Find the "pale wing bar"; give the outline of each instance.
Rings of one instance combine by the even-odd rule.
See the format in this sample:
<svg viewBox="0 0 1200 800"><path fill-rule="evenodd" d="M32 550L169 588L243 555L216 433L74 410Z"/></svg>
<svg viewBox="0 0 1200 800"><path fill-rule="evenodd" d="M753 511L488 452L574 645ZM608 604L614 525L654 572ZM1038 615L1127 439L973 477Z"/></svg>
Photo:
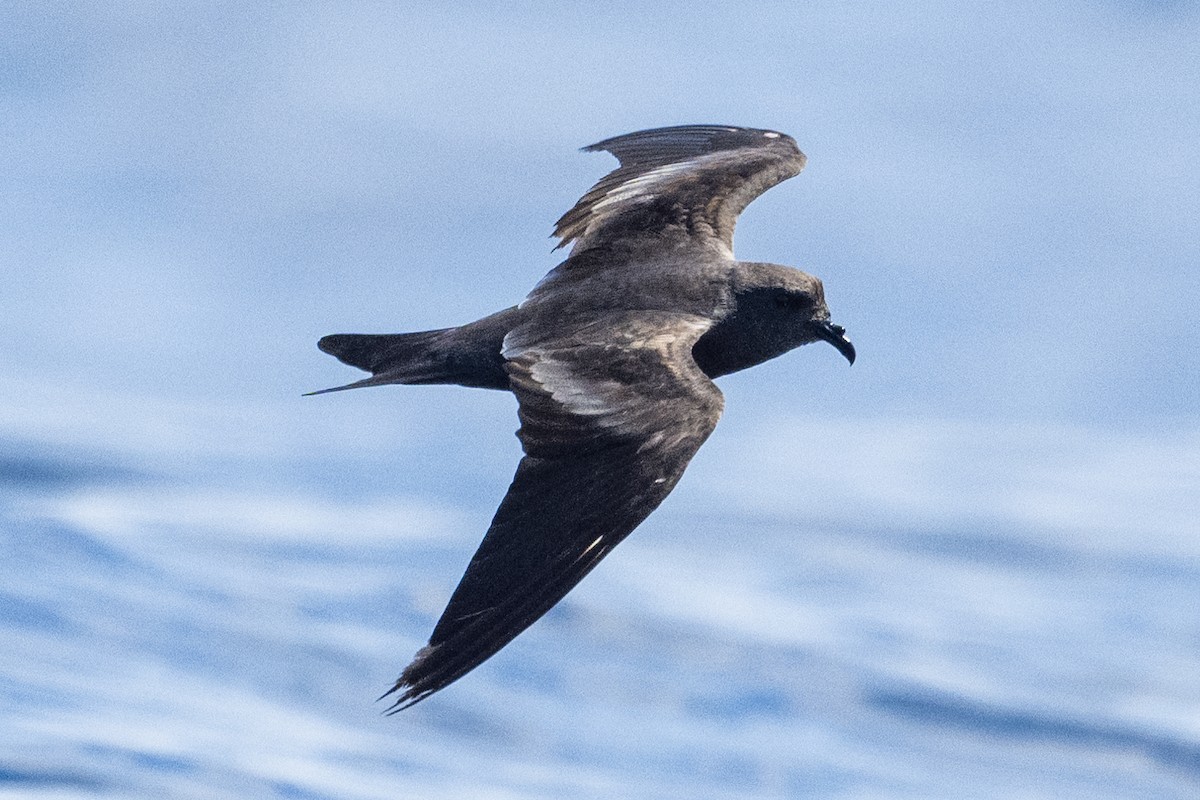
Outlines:
<svg viewBox="0 0 1200 800"><path fill-rule="evenodd" d="M714 239L731 252L735 218L757 196L778 183L799 173L806 160L791 137L774 131L709 125L654 129L611 138L583 149L587 151L608 151L617 157L621 165L599 181L557 222L554 234L561 239L560 247L575 241L575 252L619 239L676 233L688 236Z"/></svg>
<svg viewBox="0 0 1200 800"><path fill-rule="evenodd" d="M552 607L661 503L677 482L691 458L715 426L723 404L721 394L690 358L691 346L708 327L709 321L682 315L634 315L621 313L585 320L547 342L521 338L528 325L511 333L506 348L513 389L520 401L521 439L526 453L484 539L429 640L390 692L400 692L392 711L411 705L459 678L495 653Z"/></svg>

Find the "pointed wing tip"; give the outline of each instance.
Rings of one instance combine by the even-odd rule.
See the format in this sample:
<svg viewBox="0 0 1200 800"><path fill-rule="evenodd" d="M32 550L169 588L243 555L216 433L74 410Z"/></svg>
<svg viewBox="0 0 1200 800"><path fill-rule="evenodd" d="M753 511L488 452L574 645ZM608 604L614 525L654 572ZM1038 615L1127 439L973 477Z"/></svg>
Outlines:
<svg viewBox="0 0 1200 800"><path fill-rule="evenodd" d="M782 141L796 145L795 140L789 135L775 130L742 126L711 124L690 124L645 129L610 137L580 148L581 152L610 152L621 157L614 149L627 145L655 140L665 144L685 144L695 149L696 153L705 152L710 148L721 149L734 149L751 145L763 139Z"/></svg>
<svg viewBox="0 0 1200 800"><path fill-rule="evenodd" d="M435 683L430 687L427 673L424 677L419 673L426 664L429 655L435 651L435 646L427 644L418 651L413 660L404 670L393 686L376 699L376 703L399 693L390 706L382 712L386 716L394 715L420 702L445 686L445 683Z"/></svg>
<svg viewBox="0 0 1200 800"><path fill-rule="evenodd" d="M416 704L427 697L433 691L426 691L420 692L402 678L396 682L393 686L379 697L376 702L381 701L400 691L405 690L381 713L385 716L392 716Z"/></svg>

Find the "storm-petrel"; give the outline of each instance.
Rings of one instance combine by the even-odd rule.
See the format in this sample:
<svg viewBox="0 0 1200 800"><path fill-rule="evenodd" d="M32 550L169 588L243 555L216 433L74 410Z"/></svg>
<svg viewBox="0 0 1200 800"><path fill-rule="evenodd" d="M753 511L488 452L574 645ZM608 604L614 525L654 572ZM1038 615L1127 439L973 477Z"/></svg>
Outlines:
<svg viewBox="0 0 1200 800"><path fill-rule="evenodd" d="M420 701L476 668L549 610L664 500L719 419L724 400L713 379L760 363L818 339L830 343L852 364L856 354L842 327L831 323L820 280L794 268L734 260L733 233L737 216L759 194L800 172L807 160L792 138L774 131L713 125L691 125L648 130L611 138L584 149L610 152L620 162L556 222L559 247L574 242L568 258L550 272L520 304L460 327L391 335L335 334L320 339L319 348L373 376L330 391L387 384L455 384L512 391L519 401L520 438L525 454L485 536L428 641L387 694L399 693L392 712Z"/></svg>

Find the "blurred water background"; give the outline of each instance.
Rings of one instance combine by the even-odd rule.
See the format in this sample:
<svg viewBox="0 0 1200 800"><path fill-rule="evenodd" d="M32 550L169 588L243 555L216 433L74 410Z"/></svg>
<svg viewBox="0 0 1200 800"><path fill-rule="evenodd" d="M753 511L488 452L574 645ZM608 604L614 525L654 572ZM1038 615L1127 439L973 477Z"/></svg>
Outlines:
<svg viewBox="0 0 1200 800"><path fill-rule="evenodd" d="M542 4L13 4L0 9L0 779L0 798L1062 798L1191 798L1200 794L1200 333L1200 171L1194 157L1200 120L1200 15L1191 3L1113 1L1084 4ZM392 387L304 399L300 395L356 376L313 347L325 332L415 330L467 321L515 302L554 264L549 226L612 162L575 148L619 132L688 121L745 124L788 131L810 156L806 172L755 202L738 227L739 256L800 266L823 277L835 319L848 328L861 357L851 370L831 348L807 348L722 382L727 414L669 501L545 619L452 688L393 718L374 702L426 638L503 493L519 455L511 396L449 387Z"/></svg>

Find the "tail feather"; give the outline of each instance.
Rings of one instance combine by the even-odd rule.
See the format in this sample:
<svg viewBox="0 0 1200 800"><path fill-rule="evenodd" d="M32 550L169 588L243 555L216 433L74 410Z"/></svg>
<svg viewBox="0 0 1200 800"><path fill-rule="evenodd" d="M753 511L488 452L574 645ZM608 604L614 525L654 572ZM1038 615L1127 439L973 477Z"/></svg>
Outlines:
<svg viewBox="0 0 1200 800"><path fill-rule="evenodd" d="M319 339L318 346L321 350L334 356L344 363L377 374L393 367L413 363L427 362L434 343L445 333L446 329L412 333L392 334L332 334Z"/></svg>
<svg viewBox="0 0 1200 800"><path fill-rule="evenodd" d="M512 307L464 326L400 334L332 334L319 339L318 348L347 364L372 373L371 377L347 385L310 393L317 394L385 384L454 384L472 387L506 390L510 387L502 350L504 338L520 318L520 308Z"/></svg>
<svg viewBox="0 0 1200 800"><path fill-rule="evenodd" d="M398 334L332 334L319 339L318 346L321 350L334 356L344 363L372 373L372 377L345 385L308 393L307 396L380 385L401 383L405 384L446 382L449 377L444 356L438 347L438 341L448 328L421 332Z"/></svg>
<svg viewBox="0 0 1200 800"><path fill-rule="evenodd" d="M305 397L318 395L374 386L402 383L433 383L440 382L440 376L432 375L414 376L410 374L400 375L392 375L387 372L382 374L343 385L305 393L301 395Z"/></svg>

